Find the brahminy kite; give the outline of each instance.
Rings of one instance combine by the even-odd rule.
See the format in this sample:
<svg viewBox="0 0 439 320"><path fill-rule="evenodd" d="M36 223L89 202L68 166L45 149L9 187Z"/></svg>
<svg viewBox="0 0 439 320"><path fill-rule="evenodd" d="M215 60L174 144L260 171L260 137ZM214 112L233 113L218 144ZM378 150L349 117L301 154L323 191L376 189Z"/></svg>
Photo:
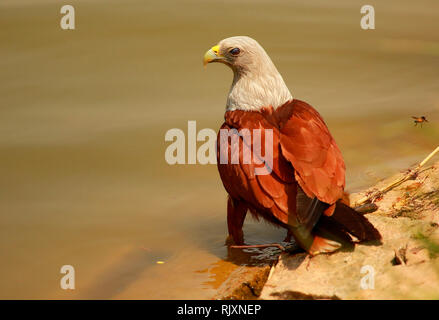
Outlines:
<svg viewBox="0 0 439 320"><path fill-rule="evenodd" d="M347 243L352 244L358 241L369 241L382 239L380 233L366 218L343 202L345 183L345 165L341 152L320 114L306 102L293 98L282 77L266 52L258 42L248 36L235 36L223 40L206 52L203 63L219 62L227 65L232 69L234 76L231 88L227 97L225 119L220 131L227 130L230 134L226 136L226 150L220 145L225 139L218 133L218 168L221 179L228 194L227 220L230 244L245 246L242 228L247 211L257 218L261 217L269 222L287 229L287 240L293 236L297 244L312 255L333 252ZM249 141L240 132L245 131L254 137L254 129L261 129L263 138L265 131L269 129L272 134L272 162L268 165L252 156L249 162L244 160L244 148L233 149L232 144L237 142L242 146ZM263 166L267 167L267 174L256 174L255 170ZM220 161L225 152L228 159L238 159L236 163ZM231 155L232 150L238 150L239 154Z"/></svg>

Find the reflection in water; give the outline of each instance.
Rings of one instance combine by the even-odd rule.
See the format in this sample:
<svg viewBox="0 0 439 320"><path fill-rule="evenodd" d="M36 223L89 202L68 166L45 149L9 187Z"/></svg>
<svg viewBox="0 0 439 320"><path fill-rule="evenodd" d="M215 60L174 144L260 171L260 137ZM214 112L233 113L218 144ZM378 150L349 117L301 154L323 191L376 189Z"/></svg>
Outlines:
<svg viewBox="0 0 439 320"><path fill-rule="evenodd" d="M365 31L359 28L361 1L353 0L324 1L234 0L211 2L200 0L150 1L132 0L120 1L72 0L77 16L76 31L64 31L59 28L59 1L3 0L0 4L0 287L0 298L39 298L204 299L212 297L216 289L237 264L258 263L275 252L265 250L228 252L223 243L226 237L226 195L214 165L169 166L164 160L165 132L172 128L186 128L188 120L197 120L197 128L218 129L222 122L226 95L232 79L231 71L220 64L202 68L202 54L222 38L235 35L248 35L261 42L275 62L294 96L315 106L324 117L346 159L348 191L359 190L422 159L436 147L439 136L439 49L439 1L422 0L402 5L398 0L389 0L376 5L376 30ZM285 237L285 231L248 220L243 230L249 244L279 242ZM66 264L75 266L76 288L74 293L59 289L60 267ZM413 126L412 115L425 115L430 120L422 128Z"/></svg>

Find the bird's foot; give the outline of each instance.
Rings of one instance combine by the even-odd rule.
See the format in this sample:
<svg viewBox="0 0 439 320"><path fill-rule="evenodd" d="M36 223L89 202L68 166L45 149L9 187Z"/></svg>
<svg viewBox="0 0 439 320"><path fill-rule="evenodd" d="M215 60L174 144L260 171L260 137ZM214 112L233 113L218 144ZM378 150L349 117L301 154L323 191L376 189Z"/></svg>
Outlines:
<svg viewBox="0 0 439 320"><path fill-rule="evenodd" d="M291 231L289 230L288 229L287 234L284 240L282 241L285 242L290 243L292 238L292 234L293 235Z"/></svg>
<svg viewBox="0 0 439 320"><path fill-rule="evenodd" d="M281 251L285 251L286 249L282 244L278 243L271 243L269 244L250 245L231 245L228 247L235 249L241 249L256 248L260 248L275 247L279 248Z"/></svg>
<svg viewBox="0 0 439 320"><path fill-rule="evenodd" d="M285 247L285 252L291 254L295 254L300 253L304 251L300 245L296 242L289 242Z"/></svg>
<svg viewBox="0 0 439 320"><path fill-rule="evenodd" d="M227 239L226 239L225 243L227 246L238 245L243 245L244 243L244 239L243 234L241 231L239 234L238 232L235 236L231 235L228 235Z"/></svg>

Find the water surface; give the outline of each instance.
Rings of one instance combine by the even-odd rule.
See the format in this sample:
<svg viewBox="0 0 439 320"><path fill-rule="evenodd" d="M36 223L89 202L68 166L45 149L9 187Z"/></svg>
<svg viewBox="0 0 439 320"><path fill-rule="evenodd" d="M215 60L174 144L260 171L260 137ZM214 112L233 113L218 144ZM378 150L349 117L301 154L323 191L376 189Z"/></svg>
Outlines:
<svg viewBox="0 0 439 320"><path fill-rule="evenodd" d="M209 65L205 71L201 63L204 52L224 37L246 34L257 39L268 51L295 97L307 101L320 111L341 148L347 164L347 190L359 190L422 159L437 146L439 136L439 1L423 0L403 4L399 1L368 1L376 9L376 30L366 32L360 28L360 1L256 1L252 0L116 1L69 1L76 9L76 31L60 30L60 1L2 0L0 6L0 298L49 298L208 299L236 264L255 262L248 257L229 257L224 244L226 233L226 195L214 165L169 166L164 159L166 131L172 128L187 130L187 120L196 120L198 128L219 128L222 122L226 96L233 74L222 65ZM259 243L284 239L284 231L249 220L244 227L248 243ZM76 288L72 293L60 290L61 265L72 264L76 271ZM426 115L431 122L422 128L413 126L411 115Z"/></svg>

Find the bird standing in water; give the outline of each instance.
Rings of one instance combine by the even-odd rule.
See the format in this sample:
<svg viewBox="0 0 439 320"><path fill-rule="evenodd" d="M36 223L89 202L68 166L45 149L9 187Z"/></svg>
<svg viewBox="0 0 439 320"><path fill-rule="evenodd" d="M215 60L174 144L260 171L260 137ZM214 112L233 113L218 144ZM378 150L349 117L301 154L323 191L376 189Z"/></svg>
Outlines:
<svg viewBox="0 0 439 320"><path fill-rule="evenodd" d="M245 245L242 228L247 211L287 230L287 238L292 236L301 247L312 255L332 252L347 244L351 244L355 241L354 237L359 241L379 240L382 236L366 218L341 201L344 194L345 180L345 165L341 152L319 113L307 103L293 98L282 77L265 51L254 39L244 36L226 38L207 51L204 57L204 64L218 62L228 65L235 75L227 98L225 120L220 132L226 130L229 134L224 140L218 133L218 168L223 185L228 193L227 218L229 242L238 245ZM267 138L266 130L272 131L272 164L262 163L253 158L245 162L244 148L233 149L234 142L242 146L249 141L254 150L255 129L262 129L261 136ZM236 156L237 162L221 163L224 155L228 160ZM257 174L256 170L262 167L267 168L267 174ZM250 133L251 139L247 140L242 136L243 129ZM231 150L238 150L239 154L233 155ZM223 149L222 143L226 144L228 148Z"/></svg>

